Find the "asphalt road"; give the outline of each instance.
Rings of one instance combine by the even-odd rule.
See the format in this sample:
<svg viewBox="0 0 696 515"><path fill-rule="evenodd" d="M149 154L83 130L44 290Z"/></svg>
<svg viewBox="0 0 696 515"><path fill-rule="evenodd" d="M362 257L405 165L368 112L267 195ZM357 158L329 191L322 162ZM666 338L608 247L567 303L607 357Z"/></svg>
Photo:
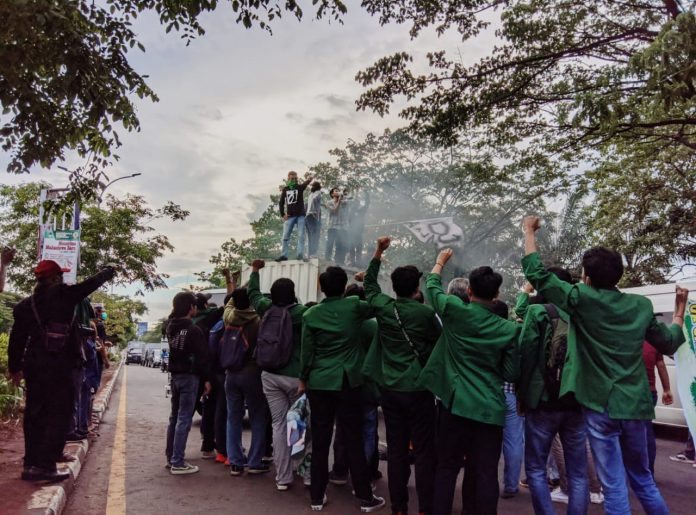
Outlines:
<svg viewBox="0 0 696 515"><path fill-rule="evenodd" d="M166 375L157 370L129 364L123 370L100 428L101 435L94 444L65 513L72 515L98 514L119 515L124 514L211 514L222 513L245 514L283 514L310 513L308 492L298 478L290 491L280 492L275 489L273 475L231 477L224 466L200 458L199 418L196 414L188 442L187 460L201 467L200 473L188 476L171 476L165 468L164 445L170 401L165 396ZM696 469L686 465L669 461L668 456L682 450L680 441L659 439L656 469L658 483L673 514L696 514ZM330 514L359 514L359 506L352 496L350 486L339 487L330 484L327 491L329 502L324 511ZM499 502L499 514L524 515L533 513L529 492L523 489L517 497ZM386 480L386 462L379 465L385 478L377 482L377 494L388 498ZM454 513L460 513L460 490L456 491ZM600 506L591 506L590 514L604 513ZM636 501L632 498L634 513L643 513ZM565 505L556 505L557 513L565 513ZM249 433L245 430L244 439L248 448ZM411 480L411 499L416 499ZM389 513L388 506L379 513ZM383 439L383 427L379 428Z"/></svg>

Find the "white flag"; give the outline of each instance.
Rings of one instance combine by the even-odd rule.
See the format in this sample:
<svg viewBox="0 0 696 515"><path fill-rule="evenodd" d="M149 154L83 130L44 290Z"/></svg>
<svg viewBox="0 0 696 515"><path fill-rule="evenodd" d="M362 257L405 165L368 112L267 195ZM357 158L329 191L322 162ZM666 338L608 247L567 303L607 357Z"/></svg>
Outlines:
<svg viewBox="0 0 696 515"><path fill-rule="evenodd" d="M461 228L455 224L452 217L445 217L441 218L437 218L413 221L405 223L406 227L423 243L434 243L438 249L458 245L463 239L463 232Z"/></svg>

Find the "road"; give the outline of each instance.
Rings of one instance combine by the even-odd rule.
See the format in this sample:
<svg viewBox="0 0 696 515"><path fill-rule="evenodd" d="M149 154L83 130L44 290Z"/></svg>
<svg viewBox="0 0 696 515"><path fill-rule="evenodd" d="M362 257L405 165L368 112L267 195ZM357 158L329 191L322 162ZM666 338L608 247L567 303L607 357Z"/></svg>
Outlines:
<svg viewBox="0 0 696 515"><path fill-rule="evenodd" d="M275 489L273 475L231 477L224 466L200 459L199 417L196 415L188 443L187 459L202 468L198 474L187 476L171 476L165 468L164 445L170 401L163 394L167 376L158 370L134 365L124 366L100 430L101 435L94 444L65 513L71 515L100 514L117 515L126 514L190 514L207 513L262 514L271 513L275 515L309 513L309 495L299 478L288 492L280 492ZM696 468L669 461L666 457L681 450L680 442L660 439L658 443L658 456L656 471L660 488L674 514L696 514ZM359 513L359 506L351 495L350 486L338 487L330 484L327 492L329 502L324 512L338 515ZM517 497L499 502L499 514L524 515L533 513L529 492L523 489ZM377 482L377 494L388 498L386 480L386 462L379 465L385 478ZM453 513L460 513L460 493L458 489ZM590 514L604 513L598 506L592 506ZM634 513L641 513L639 506L632 498ZM556 505L557 513L565 513L564 505ZM411 483L411 498L415 500L415 492ZM246 430L244 436L247 448L249 435ZM378 513L389 513L388 507Z"/></svg>

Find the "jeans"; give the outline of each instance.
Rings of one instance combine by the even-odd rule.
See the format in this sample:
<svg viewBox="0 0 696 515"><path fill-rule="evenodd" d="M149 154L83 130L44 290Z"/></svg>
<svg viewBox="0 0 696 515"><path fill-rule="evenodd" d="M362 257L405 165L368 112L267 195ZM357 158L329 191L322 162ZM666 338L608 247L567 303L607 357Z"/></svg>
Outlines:
<svg viewBox="0 0 696 515"><path fill-rule="evenodd" d="M386 428L388 472L388 482L392 512L408 512L408 484L411 473L411 467L409 457L409 445L412 441L415 460L416 489L418 500L418 512L431 513L433 503L433 479L436 467L435 437L436 421L436 411L434 397L430 392L423 391L409 392L401 392L381 388L382 406Z"/></svg>
<svg viewBox="0 0 696 515"><path fill-rule="evenodd" d="M82 388L85 378L85 369L82 367L73 369L71 374L72 386L74 394L74 400L73 411L68 432L71 436L80 432L81 404Z"/></svg>
<svg viewBox="0 0 696 515"><path fill-rule="evenodd" d="M569 500L567 513L571 515L583 515L587 513L589 502L589 485L587 477L586 431L582 413L578 410L550 410L538 409L527 412L525 419L526 442L525 449L525 468L535 513L549 515L555 514L548 487L547 476L547 465L549 453L555 436L559 432L563 448Z"/></svg>
<svg viewBox="0 0 696 515"><path fill-rule="evenodd" d="M83 433L87 433L89 429L89 425L91 421L92 401L92 390L85 380L82 384L80 393L78 414L77 427L77 431Z"/></svg>
<svg viewBox="0 0 696 515"><path fill-rule="evenodd" d="M325 254L325 258L328 262L332 260L332 253L334 254L333 261L339 265L343 265L347 251L347 232L345 229L329 228L327 232L327 241Z"/></svg>
<svg viewBox="0 0 696 515"><path fill-rule="evenodd" d="M506 417L503 435L504 480L504 492L516 493L518 490L524 450L524 418L519 415L517 411L517 396L513 393L505 392L506 404Z"/></svg>
<svg viewBox="0 0 696 515"><path fill-rule="evenodd" d="M374 456L377 451L378 441L377 431L378 429L378 415L376 406L368 404L363 404L363 422L362 426L363 440L363 446L366 462L371 465ZM341 425L337 424L333 443L334 461L332 469L336 475L344 477L348 475L348 461L346 455L346 449L344 431Z"/></svg>
<svg viewBox="0 0 696 515"><path fill-rule="evenodd" d="M213 377L213 388L217 389L217 393L215 407L215 416L214 429L215 447L218 452L227 458L227 401L224 387L225 381L225 374L215 373Z"/></svg>
<svg viewBox="0 0 696 515"><path fill-rule="evenodd" d="M317 257L319 246L319 241L321 230L321 220L316 218L314 215L307 215L305 218L305 226L307 234L308 246L308 253L309 257Z"/></svg>
<svg viewBox="0 0 696 515"><path fill-rule="evenodd" d="M311 409L311 427L313 447L311 465L311 500L318 503L323 499L328 481L328 459L335 420L344 428L346 451L351 479L356 497L362 500L369 500L373 497L367 463L365 459L362 433L363 421L363 399L360 388L347 388L340 391L308 390L307 395Z"/></svg>
<svg viewBox="0 0 696 515"><path fill-rule="evenodd" d="M435 476L434 487L433 515L450 515L457 477L464 462L465 472L463 486L463 512L481 515L496 515L499 494L498 477L498 463L501 453L503 434L503 427L484 423L452 414L446 407L442 406L439 411L436 441L438 463Z"/></svg>
<svg viewBox="0 0 696 515"><path fill-rule="evenodd" d="M171 409L167 434L166 455L168 462L175 466L183 466L187 441L190 430L199 388L199 376L188 373L172 373L171 378Z"/></svg>
<svg viewBox="0 0 696 515"><path fill-rule="evenodd" d="M248 464L250 468L260 468L266 448L266 430L268 419L268 409L264 395L261 380L261 371L255 368L234 372L227 372L225 380L225 390L227 401L227 450L230 463L240 467L245 465L245 461L242 446L242 425L245 409L245 402L248 409L252 435L248 458Z"/></svg>
<svg viewBox="0 0 696 515"><path fill-rule="evenodd" d="M293 480L291 450L287 442L287 414L291 406L299 397L298 391L299 379L263 371L261 377L263 388L270 410L273 429L273 459L276 471L276 483L281 484L290 484Z"/></svg>
<svg viewBox="0 0 696 515"><path fill-rule="evenodd" d="M298 232L297 257L303 256L304 251L305 229L305 216L297 216L293 217L289 217L284 223L282 241L282 250L281 255L288 258L289 244L293 229L297 225Z"/></svg>
<svg viewBox="0 0 696 515"><path fill-rule="evenodd" d="M560 481L560 488L563 493L568 493L568 483L565 459L563 446L558 433L554 439L551 449L551 455L554 465L557 469L557 475L556 479ZM596 494L601 493L601 484L596 472L596 468L589 443L587 439L585 444L587 461L587 473L589 484L589 491Z"/></svg>
<svg viewBox="0 0 696 515"><path fill-rule="evenodd" d="M631 513L626 482L627 477L646 514L651 515L661 515L669 513L667 506L656 485L649 468L647 445L644 420L627 420L611 419L606 412L602 413L583 407L583 413L586 423L592 451L597 467L597 472L603 487L605 498L604 508L607 515L622 515Z"/></svg>
<svg viewBox="0 0 696 515"><path fill-rule="evenodd" d="M654 467L656 456L656 439L652 420L646 420L645 423L647 444L649 467L651 473L654 478ZM651 392L653 403L654 408L657 403L657 394L656 390Z"/></svg>

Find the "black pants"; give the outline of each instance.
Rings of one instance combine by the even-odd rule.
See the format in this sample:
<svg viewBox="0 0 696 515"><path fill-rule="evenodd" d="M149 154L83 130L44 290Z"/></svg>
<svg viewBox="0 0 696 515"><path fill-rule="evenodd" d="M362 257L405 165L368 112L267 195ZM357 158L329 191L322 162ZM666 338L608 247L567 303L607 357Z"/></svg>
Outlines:
<svg viewBox="0 0 696 515"><path fill-rule="evenodd" d="M308 390L307 394L311 410L312 451L311 472L311 500L318 503L322 501L328 481L328 459L335 420L344 428L346 453L353 487L359 499L368 500L372 498L372 493L367 464L365 459L362 434L363 411L362 406L363 402L360 388L351 388L338 391Z"/></svg>
<svg viewBox="0 0 696 515"><path fill-rule="evenodd" d="M431 514L433 506L433 492L436 463L435 441L436 417L435 401L432 393L424 391L416 392L399 392L381 388L382 408L386 426L388 473L388 481L392 512L408 512L408 483L411 472L409 456L409 442L413 443L415 462L416 489L418 497L418 511Z"/></svg>
<svg viewBox="0 0 696 515"><path fill-rule="evenodd" d="M216 397L215 410L214 433L215 447L217 452L227 457L226 441L227 419L227 401L224 389L225 374L213 374L214 383L213 388L217 389L218 393Z"/></svg>
<svg viewBox="0 0 696 515"><path fill-rule="evenodd" d="M26 405L24 415L24 426L25 448L24 467L34 466L50 471L56 471L56 464L61 458L74 410L74 391L72 377L72 365L64 358L52 358L46 355L35 359L27 355L27 363L24 370L26 385Z"/></svg>
<svg viewBox="0 0 696 515"><path fill-rule="evenodd" d="M498 464L502 447L503 427L479 422L454 415L444 407L439 409L437 437L436 441L438 462L435 478L434 492L433 515L450 515L457 477L462 465L462 459L466 456L463 486L463 513L481 515L496 514L499 493L498 476Z"/></svg>
<svg viewBox="0 0 696 515"><path fill-rule="evenodd" d="M348 463L345 442L344 431L341 425L336 424L333 446L333 450L334 460L332 470L338 476L343 477L347 477L348 473ZM373 444L374 450L367 464L368 466L369 476L372 480L376 479L379 471L379 457L378 448L379 440L378 427L379 423L378 418L375 421L375 428L374 432L375 436Z"/></svg>
<svg viewBox="0 0 696 515"><path fill-rule="evenodd" d="M217 409L217 400L219 396L224 394L216 384L212 384L212 389L208 396L202 404L202 413L200 430L202 437L201 451L206 452L211 452L216 449L215 428L215 417Z"/></svg>

